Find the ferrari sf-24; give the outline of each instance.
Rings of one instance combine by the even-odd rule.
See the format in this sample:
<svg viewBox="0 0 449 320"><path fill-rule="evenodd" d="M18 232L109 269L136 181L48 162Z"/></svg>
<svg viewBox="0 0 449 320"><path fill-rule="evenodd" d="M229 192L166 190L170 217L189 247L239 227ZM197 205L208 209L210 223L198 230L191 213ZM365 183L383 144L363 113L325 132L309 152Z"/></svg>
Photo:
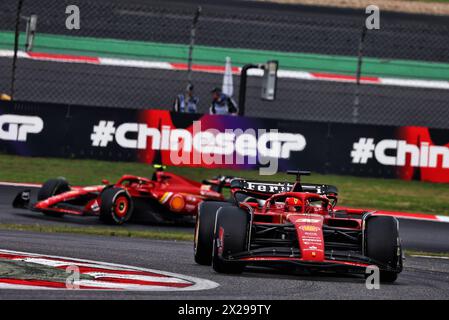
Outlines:
<svg viewBox="0 0 449 320"><path fill-rule="evenodd" d="M102 185L88 186L71 186L64 178L51 179L44 183L37 193L37 202L31 204L31 190L24 190L17 195L12 203L14 208L24 208L41 212L47 216L60 217L66 214L82 216L98 216L101 221L108 224L122 224L130 220L142 222L193 222L197 213L198 205L205 200L225 201L220 189L229 183L229 177L221 176L206 180L202 183L191 180L176 174L164 171L164 166L157 166L151 178L142 177L131 175L124 175L114 185L103 179Z"/></svg>
<svg viewBox="0 0 449 320"><path fill-rule="evenodd" d="M214 270L220 273L241 273L246 266L256 265L268 267L301 269L313 272L326 271L356 273L365 273L368 266L378 267L381 282L394 282L402 269L402 254L398 221L395 217L378 215L374 212L365 210L338 210L336 206L338 193L337 187L330 185L300 183L300 177L311 173L303 171L289 171L297 176L295 183L249 181L241 179L233 179L230 185L235 202L202 202L199 207L195 228L194 247L194 258L197 263L203 265L212 265Z"/></svg>

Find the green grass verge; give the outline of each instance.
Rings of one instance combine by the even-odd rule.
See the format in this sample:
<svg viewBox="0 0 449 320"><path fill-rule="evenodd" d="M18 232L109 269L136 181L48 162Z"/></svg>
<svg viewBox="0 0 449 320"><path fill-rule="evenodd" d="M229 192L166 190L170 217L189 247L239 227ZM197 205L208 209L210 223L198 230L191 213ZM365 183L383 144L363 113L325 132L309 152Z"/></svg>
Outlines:
<svg viewBox="0 0 449 320"><path fill-rule="evenodd" d="M164 240L193 241L193 233L164 231L142 230L131 230L124 227L97 227L99 226L91 227L77 227L62 225L55 225L57 226L34 224L30 225L18 224L0 224L0 230L29 231L33 232L52 233L81 234L86 235L133 238L140 238Z"/></svg>
<svg viewBox="0 0 449 320"><path fill-rule="evenodd" d="M387 179L354 177L350 176L328 175L314 174L309 177L305 177L304 182L334 184L340 189L340 205L362 208L405 211L410 212L419 212L443 215L449 215L449 184L435 184L416 181L407 181ZM143 176L150 176L153 170L149 165L140 163L98 161L94 160L84 160L45 158L35 158L5 155L0 155L0 181L29 182L42 182L47 179L61 176L66 178L73 185L81 185L100 184L102 179L107 179L114 183L122 174L133 174ZM259 176L258 171L241 171L218 169L190 168L180 167L169 167L170 172L177 173L198 181L218 174L235 175L252 179L280 181L292 181L292 177L282 173L271 176Z"/></svg>
<svg viewBox="0 0 449 320"><path fill-rule="evenodd" d="M405 250L404 253L408 256L425 256L439 258L449 258L449 252L429 252L410 250Z"/></svg>

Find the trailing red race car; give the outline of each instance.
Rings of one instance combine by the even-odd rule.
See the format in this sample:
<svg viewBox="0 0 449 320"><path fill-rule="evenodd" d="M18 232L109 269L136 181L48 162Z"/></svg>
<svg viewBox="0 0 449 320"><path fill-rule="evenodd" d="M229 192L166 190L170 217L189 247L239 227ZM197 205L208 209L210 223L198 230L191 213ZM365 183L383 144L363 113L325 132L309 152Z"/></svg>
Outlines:
<svg viewBox="0 0 449 320"><path fill-rule="evenodd" d="M399 235L397 218L387 216L377 216L375 212L360 210L342 211L334 210L337 201L338 189L332 185L301 184L299 176L311 174L303 171L288 171L298 176L295 184L249 181L238 179L233 180L230 185L236 205L226 202L203 202L199 207L195 229L194 257L197 264L208 265L212 264L215 271L222 273L240 273L246 265L262 265L272 267L286 267L303 268L313 271L331 271L355 273L365 273L367 267L373 265L380 269L380 280L384 282L394 282L402 269L402 252Z"/></svg>
<svg viewBox="0 0 449 320"><path fill-rule="evenodd" d="M51 179L44 183L38 192L36 203L30 203L30 190L21 191L13 201L13 208L25 208L41 212L46 215L59 217L68 214L82 216L99 216L101 221L111 224L121 224L130 220L154 222L168 221L193 221L193 217L197 214L198 205L204 200L224 201L223 196L220 192L225 183L225 178L218 177L203 183L196 182L178 175L164 171L162 166L158 166L151 178L140 177L131 175L124 175L114 185L104 180L102 185L81 187L72 186L64 179Z"/></svg>

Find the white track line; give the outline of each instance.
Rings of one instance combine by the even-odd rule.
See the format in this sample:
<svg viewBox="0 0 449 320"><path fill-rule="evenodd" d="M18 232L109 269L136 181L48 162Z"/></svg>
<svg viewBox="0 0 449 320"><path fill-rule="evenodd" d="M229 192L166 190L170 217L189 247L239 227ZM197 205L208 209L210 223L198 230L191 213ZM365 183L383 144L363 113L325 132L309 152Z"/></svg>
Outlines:
<svg viewBox="0 0 449 320"><path fill-rule="evenodd" d="M5 186L20 187L24 187L39 188L43 185L42 184L32 183L25 183L7 182L0 182L0 186Z"/></svg>
<svg viewBox="0 0 449 320"><path fill-rule="evenodd" d="M436 259L449 260L449 257L445 256L437 256L421 255L409 255L412 257L425 258L432 259Z"/></svg>

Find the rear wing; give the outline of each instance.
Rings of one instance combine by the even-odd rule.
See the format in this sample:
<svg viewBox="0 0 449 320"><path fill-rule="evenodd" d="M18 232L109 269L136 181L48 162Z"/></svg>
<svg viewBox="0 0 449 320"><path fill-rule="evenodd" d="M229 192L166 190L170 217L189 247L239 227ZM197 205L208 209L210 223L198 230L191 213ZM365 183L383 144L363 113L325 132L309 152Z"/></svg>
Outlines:
<svg viewBox="0 0 449 320"><path fill-rule="evenodd" d="M293 191L295 184L288 182L282 183L278 182L250 181L242 179L235 179L230 182L230 187L234 192L238 192L240 190L248 194L260 197L270 197L275 194ZM334 196L338 195L338 191L337 187L332 185L318 184L305 184L301 183L302 192L306 192L315 193L322 195L330 195Z"/></svg>

